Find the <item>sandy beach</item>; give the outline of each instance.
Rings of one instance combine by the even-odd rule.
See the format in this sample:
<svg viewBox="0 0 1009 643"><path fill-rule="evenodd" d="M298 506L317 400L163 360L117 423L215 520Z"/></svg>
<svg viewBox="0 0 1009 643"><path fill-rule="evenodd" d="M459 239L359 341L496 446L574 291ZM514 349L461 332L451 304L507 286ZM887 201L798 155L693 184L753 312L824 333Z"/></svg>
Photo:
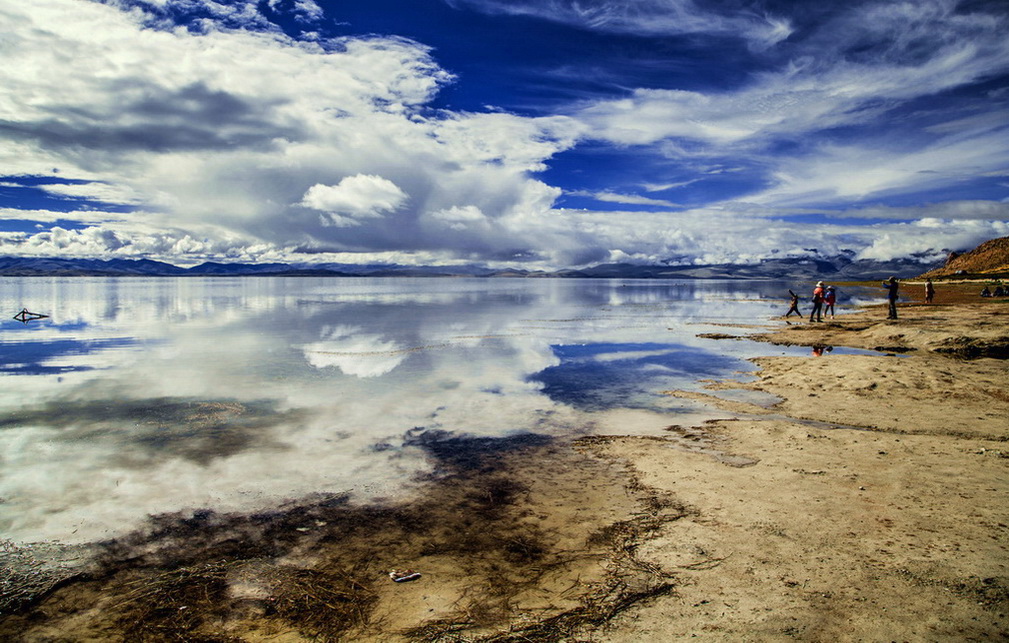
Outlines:
<svg viewBox="0 0 1009 643"><path fill-rule="evenodd" d="M821 324L799 324L761 337L770 342L827 346L848 346L889 351L878 355L830 355L758 359L758 378L743 387L772 394L782 401L768 408L733 402L718 402L750 417L706 425L702 438L723 451L751 459L752 466L728 466L711 457L632 438L616 440L599 449L607 456L626 460L645 485L669 493L691 510L684 518L664 526L659 535L643 545L641 554L675 579L675 593L618 619L600 641L636 641L660 637L732 640L1004 640L1009 634L1009 515L1004 499L1009 488L1009 400L1006 361L983 357L964 359L963 355L1004 354L1009 328L1009 306L965 304L902 307L900 320L887 323L883 309L871 309ZM727 385L715 382L709 385L713 396Z"/></svg>
<svg viewBox="0 0 1009 643"><path fill-rule="evenodd" d="M755 338L772 343L810 346L808 357L759 357L753 378L706 384L706 393L670 391L666 394L705 401L735 416L696 427L669 426L661 435L587 435L567 442L528 435L506 440L453 439L424 445L437 465L423 497L407 505L356 508L339 497L313 498L256 516L212 514L161 516L148 530L78 553L7 548L0 639L16 641L301 641L305 640L444 641L846 640L997 640L1009 638L1009 367L1009 303L972 300L968 284L957 301L902 305L898 321L885 321L885 309L873 307L818 324L775 325ZM418 571L420 579L396 584L387 574L393 569ZM842 354L826 347L861 347L863 354Z"/></svg>

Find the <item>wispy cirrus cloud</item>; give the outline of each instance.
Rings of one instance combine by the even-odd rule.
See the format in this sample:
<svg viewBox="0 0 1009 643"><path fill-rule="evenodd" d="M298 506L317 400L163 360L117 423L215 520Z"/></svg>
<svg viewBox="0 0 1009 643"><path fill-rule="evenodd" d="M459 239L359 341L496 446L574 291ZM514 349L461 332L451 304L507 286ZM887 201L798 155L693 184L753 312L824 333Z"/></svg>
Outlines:
<svg viewBox="0 0 1009 643"><path fill-rule="evenodd" d="M102 203L112 203L122 205L140 205L143 201L143 196L125 186L114 185L101 181L90 181L86 182L40 184L39 189L54 196L71 200L81 200Z"/></svg>
<svg viewBox="0 0 1009 643"><path fill-rule="evenodd" d="M618 2L611 0L445 0L455 7L465 7L489 13L532 16L585 29L642 35L716 34L745 39L756 46L767 47L787 38L792 31L788 19L770 14L757 3L740 3L718 8L689 0L626 0Z"/></svg>
<svg viewBox="0 0 1009 643"><path fill-rule="evenodd" d="M651 198L633 194L623 194L606 191L597 192L581 191L573 191L568 194L575 196L583 196L591 198L604 203L614 203L630 205L646 205L676 208L682 207L680 205L668 200Z"/></svg>
<svg viewBox="0 0 1009 643"><path fill-rule="evenodd" d="M886 139L854 145L826 144L817 146L806 156L778 161L771 187L748 197L750 201L787 207L800 205L845 203L855 205L867 199L926 190L939 190L960 184L967 185L992 168L1009 166L1009 148L999 141L1009 137L1009 125L992 128L980 128L938 138L906 151L898 142ZM994 214L998 209L988 210Z"/></svg>
<svg viewBox="0 0 1009 643"><path fill-rule="evenodd" d="M588 102L575 115L591 127L590 136L618 145L648 147L687 164L701 158L745 161L763 169L762 186L745 200L787 207L853 201L940 189L1006 166L1009 156L1005 127L1009 105L997 90L978 97L984 104L953 99L952 93L1009 73L1009 41L1003 36L1009 26L1007 13L982 4L966 8L951 0L932 0L915 3L863 3L837 13L825 23L809 26L781 51L778 68L754 74L747 84L725 91L636 88L626 98Z"/></svg>
<svg viewBox="0 0 1009 643"><path fill-rule="evenodd" d="M602 101L587 106L577 115L593 126L592 135L620 144L651 144L667 138L683 138L713 145L766 142L777 137L796 137L803 133L865 123L902 102L959 87L1009 70L1009 42L1001 37L1002 29L992 27L975 33L963 28L963 41L953 41L927 52L917 64L845 60L841 43L834 43L837 50L820 58L798 58L777 71L758 74L752 84L727 92L707 92L638 88L625 99ZM892 26L895 33L901 26L895 22ZM1009 22L992 20L1005 27Z"/></svg>

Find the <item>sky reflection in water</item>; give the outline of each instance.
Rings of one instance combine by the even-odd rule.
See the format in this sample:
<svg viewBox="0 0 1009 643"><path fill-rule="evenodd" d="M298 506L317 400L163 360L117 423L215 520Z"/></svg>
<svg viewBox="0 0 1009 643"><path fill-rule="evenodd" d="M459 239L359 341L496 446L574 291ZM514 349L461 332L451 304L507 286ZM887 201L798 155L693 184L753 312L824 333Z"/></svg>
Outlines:
<svg viewBox="0 0 1009 643"><path fill-rule="evenodd" d="M313 492L352 491L361 499L395 495L409 489L411 477L428 466L420 450L403 443L419 432L435 430L459 435L502 436L526 430L554 435L590 430L601 416L618 408L657 412L656 429L675 422L685 403L659 394L669 388L697 388L698 377L719 377L750 368L745 357L784 351L767 345L696 338L697 333L725 331L719 324L762 322L787 308L781 284L646 281L410 279L23 279L0 279L0 300L11 315L24 306L52 317L25 325L8 318L0 323L0 454L0 536L29 541L55 538L72 541L97 539L137 526L147 514L206 507L241 511Z"/></svg>

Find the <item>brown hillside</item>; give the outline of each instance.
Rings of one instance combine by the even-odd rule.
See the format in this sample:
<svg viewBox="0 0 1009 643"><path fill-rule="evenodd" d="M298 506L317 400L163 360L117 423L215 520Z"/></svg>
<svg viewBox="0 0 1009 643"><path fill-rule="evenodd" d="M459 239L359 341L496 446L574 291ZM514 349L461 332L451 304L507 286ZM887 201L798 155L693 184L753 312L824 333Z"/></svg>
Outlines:
<svg viewBox="0 0 1009 643"><path fill-rule="evenodd" d="M974 249L963 254L953 257L942 267L922 274L920 278L939 278L962 274L977 276L1009 276L1009 237L1003 237L984 242Z"/></svg>

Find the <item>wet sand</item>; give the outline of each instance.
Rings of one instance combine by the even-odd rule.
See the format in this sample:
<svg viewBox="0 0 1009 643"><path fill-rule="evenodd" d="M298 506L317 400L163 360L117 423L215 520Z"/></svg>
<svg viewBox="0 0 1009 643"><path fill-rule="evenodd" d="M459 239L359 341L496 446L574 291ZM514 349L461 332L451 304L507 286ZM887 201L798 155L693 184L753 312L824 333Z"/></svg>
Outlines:
<svg viewBox="0 0 1009 643"><path fill-rule="evenodd" d="M821 324L796 323L758 336L765 342L883 349L878 354L759 358L756 378L749 382L709 382L707 393L667 392L708 402L737 416L696 427L671 426L661 435L608 435L561 441L526 434L503 440L432 439L423 445L437 466L423 497L405 505L355 507L340 497L311 498L259 515L160 515L145 531L94 547L89 553L5 551L0 640L25 641L302 641L306 640L463 641L811 640L994 640L1009 638L1009 367L1002 352L1009 343L1009 303L972 301L968 284L956 305L902 306L898 322L886 322L884 309L872 308ZM415 582L392 583L390 569L413 569L422 574ZM762 407L747 400L780 400Z"/></svg>
<svg viewBox="0 0 1009 643"><path fill-rule="evenodd" d="M587 446L529 434L506 439L431 438L424 446L438 467L427 482L425 496L407 504L355 507L339 496L308 499L258 515L158 515L144 531L94 546L85 562L75 567L55 564L54 551L7 551L4 616L0 621L0 641L295 641L318 640L430 641L445 640L560 640L577 629L597 627L634 604L672 592L672 582L637 555L637 547L665 523L683 517L684 509L669 496L638 484L623 463L595 456ZM391 570L414 570L422 574L416 581L396 583L388 576ZM42 564L49 564L49 586L37 582Z"/></svg>

